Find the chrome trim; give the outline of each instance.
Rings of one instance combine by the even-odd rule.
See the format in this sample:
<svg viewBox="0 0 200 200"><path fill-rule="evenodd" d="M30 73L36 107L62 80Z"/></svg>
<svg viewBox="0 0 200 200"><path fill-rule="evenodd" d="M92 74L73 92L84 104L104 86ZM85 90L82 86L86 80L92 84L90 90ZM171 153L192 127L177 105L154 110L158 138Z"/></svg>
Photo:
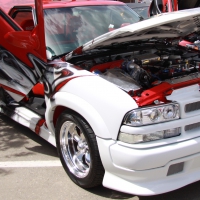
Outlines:
<svg viewBox="0 0 200 200"><path fill-rule="evenodd" d="M88 144L82 131L78 125L71 121L66 121L62 126L60 132L60 141L61 151L66 164L71 173L75 176L79 178L83 178L87 176L90 170L90 152Z"/></svg>

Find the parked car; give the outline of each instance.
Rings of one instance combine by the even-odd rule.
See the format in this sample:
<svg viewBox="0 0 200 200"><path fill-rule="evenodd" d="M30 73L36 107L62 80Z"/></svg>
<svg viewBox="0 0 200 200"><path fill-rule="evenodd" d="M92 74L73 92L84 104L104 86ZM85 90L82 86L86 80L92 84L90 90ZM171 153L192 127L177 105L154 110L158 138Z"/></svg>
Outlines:
<svg viewBox="0 0 200 200"><path fill-rule="evenodd" d="M146 19L150 17L149 12L149 10L150 2L148 3L125 3L130 7L142 17L144 18L142 19Z"/></svg>
<svg viewBox="0 0 200 200"><path fill-rule="evenodd" d="M106 187L131 194L144 195L153 195L174 190L196 181L200 180L200 95L199 91L200 77L199 67L200 63L199 50L179 46L180 39L192 34L198 34L200 30L199 21L199 9L171 13L141 21L137 14L123 3L115 1L84 1L52 2L44 3L40 0L36 0L34 4L13 6L8 15L0 8L0 112L8 116L20 124L24 125L56 147L63 166L70 179L82 188L89 188L102 184Z"/></svg>
<svg viewBox="0 0 200 200"><path fill-rule="evenodd" d="M180 10L187 9L195 8L200 6L200 0L152 0L150 6L149 12L150 16L152 16L163 13L167 12L171 12Z"/></svg>

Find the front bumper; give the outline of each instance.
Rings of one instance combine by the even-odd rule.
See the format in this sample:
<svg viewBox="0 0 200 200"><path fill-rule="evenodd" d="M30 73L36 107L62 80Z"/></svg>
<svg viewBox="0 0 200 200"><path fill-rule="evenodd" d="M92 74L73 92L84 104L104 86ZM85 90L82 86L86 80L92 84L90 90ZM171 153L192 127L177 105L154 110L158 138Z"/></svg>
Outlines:
<svg viewBox="0 0 200 200"><path fill-rule="evenodd" d="M171 191L179 188L196 181L200 180L200 136L192 139L176 143L172 143L167 145L154 147L143 149L137 149L125 144L111 140L106 140L101 138L97 138L98 145L101 157L105 170L105 174L103 182L103 186L119 191L137 195L154 195Z"/></svg>

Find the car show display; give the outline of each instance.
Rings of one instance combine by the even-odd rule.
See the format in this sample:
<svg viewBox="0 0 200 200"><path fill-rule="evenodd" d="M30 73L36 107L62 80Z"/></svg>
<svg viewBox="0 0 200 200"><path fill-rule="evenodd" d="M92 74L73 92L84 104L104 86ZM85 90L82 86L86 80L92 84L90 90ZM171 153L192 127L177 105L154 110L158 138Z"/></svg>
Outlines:
<svg viewBox="0 0 200 200"><path fill-rule="evenodd" d="M116 1L48 1L36 0L25 4L14 5L8 10L1 5L0 12L0 112L8 116L17 122L27 127L53 145L57 147L59 157L66 172L73 182L84 188L90 188L102 184L106 187L123 192L139 195L154 195L174 190L196 181L200 180L200 94L199 90L200 78L200 62L199 49L190 46L180 45L180 41L194 41L198 40L200 29L200 8L167 13L142 21L140 16L124 3Z"/></svg>

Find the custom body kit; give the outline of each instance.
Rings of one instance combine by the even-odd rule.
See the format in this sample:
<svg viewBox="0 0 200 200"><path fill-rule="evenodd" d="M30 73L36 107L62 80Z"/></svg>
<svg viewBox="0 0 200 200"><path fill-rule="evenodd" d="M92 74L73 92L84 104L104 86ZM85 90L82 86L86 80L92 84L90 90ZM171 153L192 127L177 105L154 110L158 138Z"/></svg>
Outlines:
<svg viewBox="0 0 200 200"><path fill-rule="evenodd" d="M198 35L200 28L200 9L186 10L167 14L143 21L141 17L124 4L120 2L110 1L80 1L44 2L37 0L35 4L19 5L14 6L7 14L4 10L0 8L0 22L1 26L0 39L0 111L21 124L26 126L52 144L57 147L62 164L70 178L78 185L84 188L89 188L103 183L104 186L127 193L143 195L152 195L167 192L184 186L200 179L200 136L199 132L200 122L200 96L199 89L200 77L199 66L200 62L198 49L190 49L179 45L180 41L194 34Z"/></svg>

